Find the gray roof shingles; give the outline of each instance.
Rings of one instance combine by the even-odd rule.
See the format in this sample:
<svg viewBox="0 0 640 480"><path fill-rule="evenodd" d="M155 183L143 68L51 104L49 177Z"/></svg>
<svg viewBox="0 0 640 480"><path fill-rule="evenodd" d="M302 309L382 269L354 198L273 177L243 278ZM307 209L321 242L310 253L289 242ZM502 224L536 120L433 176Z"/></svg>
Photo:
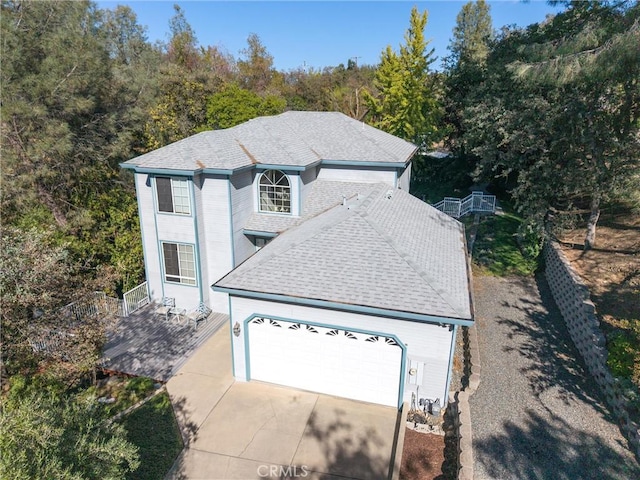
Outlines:
<svg viewBox="0 0 640 480"><path fill-rule="evenodd" d="M257 164L305 167L321 161L405 163L410 159L416 149L415 145L337 112L302 112L290 111L276 116L260 117L228 129L202 132L135 158L121 164L126 167L196 171L204 169L232 170Z"/></svg>
<svg viewBox="0 0 640 480"><path fill-rule="evenodd" d="M386 184L376 184L359 200L352 198L349 202L350 207L339 205L286 231L215 284L221 288L327 301L337 303L458 319L471 319L464 234L461 224L400 189L390 190Z"/></svg>
<svg viewBox="0 0 640 480"><path fill-rule="evenodd" d="M245 225L245 230L275 233L280 233L287 229L299 224L320 213L330 208L335 206L343 201L343 196L349 199L361 193L368 192L371 188L371 184L365 183L333 181L325 180L315 180L312 185L310 193L303 204L302 213L301 217L296 217L266 213L254 212Z"/></svg>

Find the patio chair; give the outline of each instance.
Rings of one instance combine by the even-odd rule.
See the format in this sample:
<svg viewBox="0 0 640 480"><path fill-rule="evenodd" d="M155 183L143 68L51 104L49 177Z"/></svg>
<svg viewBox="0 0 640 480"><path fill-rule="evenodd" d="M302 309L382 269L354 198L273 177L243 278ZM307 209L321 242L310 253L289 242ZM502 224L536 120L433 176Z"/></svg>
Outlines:
<svg viewBox="0 0 640 480"><path fill-rule="evenodd" d="M194 329L197 329L199 323L207 320L212 311L213 310L203 303L201 301L198 306L186 314L188 320L194 324Z"/></svg>
<svg viewBox="0 0 640 480"><path fill-rule="evenodd" d="M166 321L168 319L172 309L175 308L175 298L171 297L164 297L162 300L162 305L155 310L156 315L164 315Z"/></svg>

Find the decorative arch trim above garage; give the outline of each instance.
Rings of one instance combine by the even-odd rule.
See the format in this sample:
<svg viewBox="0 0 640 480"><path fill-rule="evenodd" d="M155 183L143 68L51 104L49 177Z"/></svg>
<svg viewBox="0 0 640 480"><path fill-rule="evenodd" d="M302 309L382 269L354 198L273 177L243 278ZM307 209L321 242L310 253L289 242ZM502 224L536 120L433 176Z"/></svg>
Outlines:
<svg viewBox="0 0 640 480"><path fill-rule="evenodd" d="M247 379L258 380L367 402L399 407L402 401L406 355L406 348L398 338L391 334L342 328L338 326L254 315L245 321L245 339L247 362Z"/></svg>

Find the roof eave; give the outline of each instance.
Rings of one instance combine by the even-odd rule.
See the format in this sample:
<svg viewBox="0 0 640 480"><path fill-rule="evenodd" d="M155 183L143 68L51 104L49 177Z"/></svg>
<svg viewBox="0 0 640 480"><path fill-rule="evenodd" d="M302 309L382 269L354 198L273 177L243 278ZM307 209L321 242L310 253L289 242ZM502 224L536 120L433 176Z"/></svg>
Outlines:
<svg viewBox="0 0 640 480"><path fill-rule="evenodd" d="M202 172L202 169L193 170L187 169L158 168L152 167L146 167L133 164L124 163L120 163L120 167L128 170L132 170L136 173L142 173L160 175L190 176L198 174Z"/></svg>
<svg viewBox="0 0 640 480"><path fill-rule="evenodd" d="M213 291L241 297L314 307L335 310L339 310L375 316L390 317L423 323L461 325L462 326L471 326L475 323L472 318L461 318L447 317L396 310L386 309L361 305L349 304L335 302L324 300L252 291L220 286L215 284L211 286Z"/></svg>
<svg viewBox="0 0 640 480"><path fill-rule="evenodd" d="M320 164L328 166L352 166L369 167L392 168L404 168L411 161L410 157L406 162L383 162L365 161L343 160L321 160Z"/></svg>
<svg viewBox="0 0 640 480"><path fill-rule="evenodd" d="M124 162L126 163L120 163L120 167L124 169L132 170L137 173L161 175L191 176L203 173L206 174L229 176L243 171L253 169L255 165L249 165L231 169L216 168L186 169L162 168L141 166Z"/></svg>

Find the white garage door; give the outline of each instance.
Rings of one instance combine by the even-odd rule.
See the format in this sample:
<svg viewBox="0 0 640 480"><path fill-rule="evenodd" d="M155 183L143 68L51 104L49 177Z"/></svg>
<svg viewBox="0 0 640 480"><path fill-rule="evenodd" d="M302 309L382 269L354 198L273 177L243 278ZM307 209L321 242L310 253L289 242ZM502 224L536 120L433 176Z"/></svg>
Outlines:
<svg viewBox="0 0 640 480"><path fill-rule="evenodd" d="M394 339L388 337L265 318L255 318L248 323L250 378L267 382L358 400L397 407L399 403L400 375L402 368L402 349Z"/></svg>

